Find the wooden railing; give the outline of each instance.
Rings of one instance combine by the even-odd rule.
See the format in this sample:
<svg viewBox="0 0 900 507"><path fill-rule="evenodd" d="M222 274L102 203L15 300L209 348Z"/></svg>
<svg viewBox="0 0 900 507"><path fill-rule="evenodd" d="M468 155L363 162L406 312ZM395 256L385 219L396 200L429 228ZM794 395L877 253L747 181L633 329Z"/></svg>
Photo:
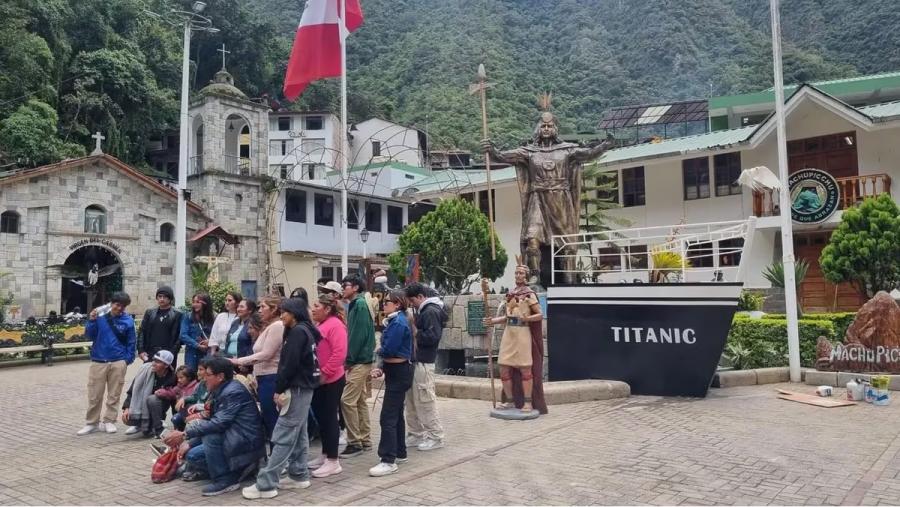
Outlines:
<svg viewBox="0 0 900 507"><path fill-rule="evenodd" d="M846 209L859 203L868 197L875 197L882 194L890 195L891 183L891 177L887 174L872 174L851 177L835 178L840 190L840 209ZM771 191L753 192L753 212L756 217L779 216L778 203L778 193Z"/></svg>

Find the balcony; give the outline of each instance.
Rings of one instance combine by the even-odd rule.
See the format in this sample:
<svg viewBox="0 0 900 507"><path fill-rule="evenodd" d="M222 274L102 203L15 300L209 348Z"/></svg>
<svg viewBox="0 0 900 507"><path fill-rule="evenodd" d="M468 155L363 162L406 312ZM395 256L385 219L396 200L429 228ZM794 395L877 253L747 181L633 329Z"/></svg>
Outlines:
<svg viewBox="0 0 900 507"><path fill-rule="evenodd" d="M851 177L835 178L840 190L840 211L849 208L861 202L866 198L886 194L890 195L891 177L886 174L872 174ZM778 195L774 190L753 193L753 214L758 217L779 216Z"/></svg>
<svg viewBox="0 0 900 507"><path fill-rule="evenodd" d="M219 170L226 173L235 175L246 176L251 175L251 165L249 159L231 155L224 155L222 160L223 166L221 169L213 167L204 167L204 161L202 156L198 155L190 158L188 175L192 176L200 174L206 171L212 171Z"/></svg>

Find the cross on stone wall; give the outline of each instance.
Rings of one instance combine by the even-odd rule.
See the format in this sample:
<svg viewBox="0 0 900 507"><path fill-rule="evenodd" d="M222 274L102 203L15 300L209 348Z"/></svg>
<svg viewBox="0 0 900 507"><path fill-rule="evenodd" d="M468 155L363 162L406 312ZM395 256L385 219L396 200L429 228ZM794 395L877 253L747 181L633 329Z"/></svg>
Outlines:
<svg viewBox="0 0 900 507"><path fill-rule="evenodd" d="M94 149L90 155L93 156L102 155L103 153L101 146L101 141L107 139L99 132L94 133L91 137L96 140L96 144Z"/></svg>
<svg viewBox="0 0 900 507"><path fill-rule="evenodd" d="M217 53L218 52L222 53L222 69L224 72L225 68L225 65L226 55L231 53L225 49L225 44L223 43L221 49L217 49Z"/></svg>

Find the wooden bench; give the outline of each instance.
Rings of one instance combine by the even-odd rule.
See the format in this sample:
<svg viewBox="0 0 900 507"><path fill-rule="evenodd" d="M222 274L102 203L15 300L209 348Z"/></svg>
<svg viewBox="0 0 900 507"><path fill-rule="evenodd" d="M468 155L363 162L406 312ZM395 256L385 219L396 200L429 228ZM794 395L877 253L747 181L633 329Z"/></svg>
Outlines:
<svg viewBox="0 0 900 507"><path fill-rule="evenodd" d="M42 352L41 363L49 365L53 365L53 350L64 349L70 349L88 347L92 346L92 342L62 342L55 343L50 347L43 345L29 345L13 347L0 347L0 354L7 355L11 355L20 353L35 352Z"/></svg>

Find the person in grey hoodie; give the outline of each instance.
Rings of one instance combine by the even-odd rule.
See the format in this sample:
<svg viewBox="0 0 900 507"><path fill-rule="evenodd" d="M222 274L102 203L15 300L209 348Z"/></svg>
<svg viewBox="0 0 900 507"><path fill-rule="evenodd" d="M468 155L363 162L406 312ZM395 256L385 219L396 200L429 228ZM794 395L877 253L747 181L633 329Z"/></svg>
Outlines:
<svg viewBox="0 0 900 507"><path fill-rule="evenodd" d="M413 283L405 288L406 296L411 306L416 309L415 328L414 369L413 384L406 396L406 420L408 431L406 438L408 447L415 445L419 451L427 451L443 447L444 432L437 413L434 381L435 361L437 350L447 318L443 303L434 291L420 283Z"/></svg>

